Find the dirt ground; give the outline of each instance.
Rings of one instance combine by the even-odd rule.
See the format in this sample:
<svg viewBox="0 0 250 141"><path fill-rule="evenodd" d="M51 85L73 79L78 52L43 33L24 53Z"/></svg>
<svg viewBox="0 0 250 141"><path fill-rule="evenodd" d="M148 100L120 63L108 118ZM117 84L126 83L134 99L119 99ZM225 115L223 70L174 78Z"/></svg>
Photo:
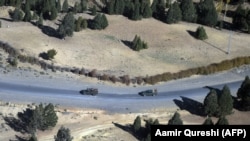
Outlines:
<svg viewBox="0 0 250 141"><path fill-rule="evenodd" d="M50 49L55 49L57 54L52 62L56 65L83 68L91 70L96 68L99 72L119 76L127 74L131 76L143 76L159 74L166 72L177 72L184 69L206 65L228 59L231 59L240 56L249 56L250 48L249 34L227 31L229 30L219 30L214 28L206 27L205 28L209 38L203 42L190 35L200 25L182 22L170 25L163 23L152 18L136 21L132 21L123 16L117 15L106 15L110 25L104 30L99 31L87 29L80 32L74 32L73 37L67 37L65 41L46 34L39 28L27 22L12 22L8 20L2 20L2 27L0 31L5 34L0 34L0 40L8 43L19 50L21 53L33 56L38 57L40 53L45 52ZM139 35L142 39L148 43L149 48L138 52L134 51L124 44L127 41L132 41L135 35ZM53 21L44 21L44 26L48 26L53 28L53 30L58 29L56 24L61 23L57 20ZM9 7L2 7L0 16L6 19L9 19L8 13ZM94 17L84 13L76 15L76 17L81 16L88 19ZM227 54L230 40L230 54ZM232 32L231 38L229 38Z"/></svg>
<svg viewBox="0 0 250 141"><path fill-rule="evenodd" d="M103 111L92 109L84 109L61 107L57 107L56 109L59 119L57 125L53 129L42 132L38 130L37 134L38 140L47 141L52 141L58 130L62 126L71 129L71 136L74 138L73 141L81 141L85 140L92 141L99 141L97 140L106 141L117 141L121 140L132 141L138 141L133 135L126 131L114 125L113 123L119 124L123 126L131 125L136 117L139 116L143 119L148 119L150 118L155 119L157 118L161 124L167 124L168 120L172 117L177 108L168 108L156 109L141 113L121 114L108 114ZM1 101L0 106L0 134L1 132L0 140L16 140L16 135L23 138L28 137L28 135L24 135L14 131L7 125L3 119L4 116L11 117L15 117L18 112L22 112L28 106L25 104L10 103ZM242 112L234 109L234 113L226 117L231 125L249 125L250 123L249 116L250 112ZM198 125L204 123L205 117L190 114L188 111L182 110L178 110L185 125L191 124ZM213 118L214 123L216 123L218 119L217 118ZM141 123L144 124L144 122Z"/></svg>

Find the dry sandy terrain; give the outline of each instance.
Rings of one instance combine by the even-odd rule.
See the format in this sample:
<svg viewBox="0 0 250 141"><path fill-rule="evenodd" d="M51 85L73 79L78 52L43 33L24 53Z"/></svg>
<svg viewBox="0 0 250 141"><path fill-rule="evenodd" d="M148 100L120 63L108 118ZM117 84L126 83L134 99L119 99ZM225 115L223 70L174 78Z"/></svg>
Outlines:
<svg viewBox="0 0 250 141"><path fill-rule="evenodd" d="M21 22L10 22L2 19L2 27L0 31L5 34L0 34L0 40L8 43L19 50L23 50L22 54L28 54L37 57L41 53L54 48L58 52L53 61L54 65L67 66L91 69L96 69L103 72L118 75L142 76L158 74L165 72L176 72L188 68L202 66L228 59L231 59L240 56L249 56L250 48L249 34L241 34L236 32L232 32L231 46L230 55L226 54L228 47L229 31L225 30L222 31L205 26L209 39L205 41L201 41L197 40L190 35L188 31L194 32L199 25L182 22L178 24L169 25L156 20L152 18L139 21L132 21L123 16L111 15L107 15L109 26L104 30L100 31L96 31L88 29L80 32L75 32L73 37L68 37L64 40L48 36L42 33L40 29L29 23ZM132 41L135 35L139 35L142 39L148 43L149 49L143 50L136 52L132 50L122 42L125 41ZM57 27L54 23L60 23L56 20L53 24L49 21L45 21L43 25L48 25L56 29ZM7 8L2 10L0 16L8 19ZM82 16L86 18L93 18L87 14L80 14L76 16Z"/></svg>
<svg viewBox="0 0 250 141"><path fill-rule="evenodd" d="M134 120L138 115L142 117L142 119L147 119L151 118L154 119L158 118L159 122L162 124L166 124L176 110L175 108L171 109L159 109L151 111L144 113L122 114L108 114L103 111L96 110L92 109L82 109L62 107L55 108L59 117L58 124L53 128L44 132L38 131L37 135L39 140L46 141L53 141L53 138L56 134L58 129L62 126L69 128L71 130L71 134L74 138L73 141L81 141L85 140L92 141L99 141L97 140L106 141L117 141L121 140L132 141L138 141L134 136L120 128L115 126L112 122L125 126L133 123ZM27 137L27 135L23 135L19 133L14 131L7 125L3 119L4 116L12 117L13 116L15 117L17 112L21 112L28 106L23 104L7 103L1 101L0 106L0 134L1 132L0 140L4 140L15 139L15 135L18 135L20 137ZM241 125L249 125L250 123L249 116L250 112L242 112L235 110L233 115L227 116L230 124ZM205 119L204 117L193 115L188 112L183 110L184 111L179 111L184 124L202 124ZM213 118L213 122L217 122L218 118Z"/></svg>

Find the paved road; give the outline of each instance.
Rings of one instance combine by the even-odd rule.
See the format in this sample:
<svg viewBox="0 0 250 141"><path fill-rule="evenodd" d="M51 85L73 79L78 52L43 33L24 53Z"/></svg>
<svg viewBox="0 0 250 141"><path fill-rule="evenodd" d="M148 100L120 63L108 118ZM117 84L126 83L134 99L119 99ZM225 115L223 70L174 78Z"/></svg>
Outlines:
<svg viewBox="0 0 250 141"><path fill-rule="evenodd" d="M142 97L136 93L126 93L126 89L123 89L116 93L104 93L100 92L97 96L93 96L81 95L78 90L67 89L67 87L63 88L53 88L38 86L29 85L23 84L19 84L4 82L0 80L0 100L6 101L21 102L28 102L41 103L39 102L47 103L52 102L50 103L58 104L64 106L95 108L106 110L110 112L137 112L143 109L154 108L168 106L176 106L176 101L182 102L184 100L191 99L198 102L202 102L204 98L209 91L209 89L203 87L206 86L201 83L199 85L189 88L183 87L180 85L180 90L169 90L171 86L167 84L159 86L160 91L158 90L159 94L153 97L149 96ZM233 96L240 86L243 81L234 81L226 84L229 86ZM210 85L210 87L215 88L221 89L225 84L226 83L222 83L215 85ZM187 83L189 83L187 79Z"/></svg>

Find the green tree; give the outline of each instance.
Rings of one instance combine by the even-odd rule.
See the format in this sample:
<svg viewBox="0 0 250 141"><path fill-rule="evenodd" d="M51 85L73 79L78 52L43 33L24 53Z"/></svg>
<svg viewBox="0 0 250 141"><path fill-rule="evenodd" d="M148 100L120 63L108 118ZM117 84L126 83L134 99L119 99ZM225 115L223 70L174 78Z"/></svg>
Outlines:
<svg viewBox="0 0 250 141"><path fill-rule="evenodd" d="M137 116L135 120L134 119L133 128L135 133L138 133L136 132L140 131L141 125L141 120L140 116Z"/></svg>
<svg viewBox="0 0 250 141"><path fill-rule="evenodd" d="M62 12L67 13L68 11L69 6L68 1L69 0L64 0L64 2L62 8Z"/></svg>
<svg viewBox="0 0 250 141"><path fill-rule="evenodd" d="M37 26L42 26L43 24L43 18L42 13L39 17L38 21L36 23Z"/></svg>
<svg viewBox="0 0 250 141"><path fill-rule="evenodd" d="M52 7L51 11L52 9L51 13L50 18L50 20L55 20L57 18L58 10L57 11L56 7Z"/></svg>
<svg viewBox="0 0 250 141"><path fill-rule="evenodd" d="M214 125L213 121L212 121L211 117L207 117L205 121L204 121L202 125Z"/></svg>
<svg viewBox="0 0 250 141"><path fill-rule="evenodd" d="M61 4L61 0L57 0L56 6L57 10L57 12L61 12L62 9Z"/></svg>
<svg viewBox="0 0 250 141"><path fill-rule="evenodd" d="M30 22L32 18L31 12L29 11L30 10L26 11L24 16L23 21L28 22Z"/></svg>
<svg viewBox="0 0 250 141"><path fill-rule="evenodd" d="M0 29L2 26L2 21L0 21Z"/></svg>
<svg viewBox="0 0 250 141"><path fill-rule="evenodd" d="M81 11L81 5L77 2L76 1L73 9L74 14L75 13L80 13Z"/></svg>
<svg viewBox="0 0 250 141"><path fill-rule="evenodd" d="M221 116L223 117L220 117L215 125L229 125L229 123L225 116Z"/></svg>
<svg viewBox="0 0 250 141"><path fill-rule="evenodd" d="M143 1L141 8L143 18L148 18L152 17L152 10L150 6L150 1L149 0L147 1Z"/></svg>
<svg viewBox="0 0 250 141"><path fill-rule="evenodd" d="M44 106L43 104L39 104L33 111L32 117L30 117L31 119L30 126L34 128L32 129L46 130L50 128L51 127L55 127L55 124L56 126L58 120L58 116L57 116L53 105L51 103L49 104Z"/></svg>
<svg viewBox="0 0 250 141"><path fill-rule="evenodd" d="M120 14L121 16L124 12L125 4L124 0L115 0L114 11L115 14Z"/></svg>
<svg viewBox="0 0 250 141"><path fill-rule="evenodd" d="M248 12L249 10L248 9L244 9L242 5L239 5L236 10L233 17L233 21L232 22L234 27L238 29L243 30L243 31L248 30L249 26L250 28L248 13L250 12Z"/></svg>
<svg viewBox="0 0 250 141"><path fill-rule="evenodd" d="M166 16L166 20L165 22L169 24L175 23L179 23L177 22L181 21L182 17L181 11L178 3L176 1L175 3L171 5L168 11Z"/></svg>
<svg viewBox="0 0 250 141"><path fill-rule="evenodd" d="M38 141L37 136L36 138L35 134L32 134L28 141Z"/></svg>
<svg viewBox="0 0 250 141"><path fill-rule="evenodd" d="M214 1L212 0L203 0L205 1L201 1L198 7L198 22L202 24L207 25L212 27L216 25L217 24L218 16L214 3Z"/></svg>
<svg viewBox="0 0 250 141"><path fill-rule="evenodd" d="M59 25L58 32L60 37L63 38L66 36L73 36L73 32L75 28L74 29L75 24L75 20L72 12L68 13L67 13L63 19L61 24Z"/></svg>
<svg viewBox="0 0 250 141"><path fill-rule="evenodd" d="M51 49L47 51L47 55L49 60L54 59L54 57L57 53L55 49Z"/></svg>
<svg viewBox="0 0 250 141"><path fill-rule="evenodd" d="M135 20L141 20L140 9L140 4L139 0L135 0L134 5L132 10L132 14L130 18L130 19Z"/></svg>
<svg viewBox="0 0 250 141"><path fill-rule="evenodd" d="M90 23L89 26L91 29L99 29L97 30L105 29L108 25L108 21L105 15L106 14L102 14L98 13Z"/></svg>
<svg viewBox="0 0 250 141"><path fill-rule="evenodd" d="M88 27L88 23L86 19L83 19L81 23L81 27L82 29L86 29Z"/></svg>
<svg viewBox="0 0 250 141"><path fill-rule="evenodd" d="M176 111L172 118L168 121L168 125L183 125L183 122L181 118L180 119L180 114L177 112Z"/></svg>
<svg viewBox="0 0 250 141"><path fill-rule="evenodd" d="M147 43L143 41L142 41L140 37L136 35L133 40L132 43L132 44L131 48L136 51L140 51L142 49L147 49L148 47Z"/></svg>
<svg viewBox="0 0 250 141"><path fill-rule="evenodd" d="M80 4L81 6L81 12L82 12L86 11L88 7L87 4L87 0L81 0Z"/></svg>
<svg viewBox="0 0 250 141"><path fill-rule="evenodd" d="M196 31L196 38L200 40L204 40L208 38L207 34L206 33L205 28L203 26L199 26Z"/></svg>
<svg viewBox="0 0 250 141"><path fill-rule="evenodd" d="M244 81L242 83L240 87L237 92L237 96L239 100L240 98L240 105L243 110L250 110L250 81L249 76L246 76Z"/></svg>
<svg viewBox="0 0 250 141"><path fill-rule="evenodd" d="M58 134L54 137L55 141L72 141L73 139L73 137L72 137L69 129L64 127L65 126L61 126L57 133Z"/></svg>
<svg viewBox="0 0 250 141"><path fill-rule="evenodd" d="M94 17L97 13L97 9L95 4L91 9L91 15L94 15Z"/></svg>
<svg viewBox="0 0 250 141"><path fill-rule="evenodd" d="M197 17L196 8L194 7L193 0L183 0L181 3L180 7L182 12L182 20L189 22L195 22L197 21Z"/></svg>
<svg viewBox="0 0 250 141"><path fill-rule="evenodd" d="M165 16L165 12L166 6L165 0L153 0L153 2L151 6L153 17L157 19L164 20Z"/></svg>
<svg viewBox="0 0 250 141"><path fill-rule="evenodd" d="M230 90L227 85L225 85L222 90L222 92L220 96L219 97L218 101L220 109L220 116L224 116L232 113L233 107L233 101Z"/></svg>
<svg viewBox="0 0 250 141"><path fill-rule="evenodd" d="M215 90L211 90L207 95L204 100L204 113L209 116L217 116L219 111L218 112L219 107L218 102L218 98L217 94Z"/></svg>
<svg viewBox="0 0 250 141"><path fill-rule="evenodd" d="M10 15L13 21L19 21L23 20L23 13L19 8L15 8L13 12L12 10L10 13Z"/></svg>

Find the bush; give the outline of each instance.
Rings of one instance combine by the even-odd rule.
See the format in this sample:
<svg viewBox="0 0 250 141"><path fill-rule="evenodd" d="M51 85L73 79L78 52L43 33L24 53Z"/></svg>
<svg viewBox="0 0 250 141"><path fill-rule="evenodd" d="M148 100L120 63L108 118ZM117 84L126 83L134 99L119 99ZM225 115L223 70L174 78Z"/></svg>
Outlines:
<svg viewBox="0 0 250 141"><path fill-rule="evenodd" d="M17 67L18 63L17 58L13 57L9 57L8 60L8 62L11 66L16 67Z"/></svg>
<svg viewBox="0 0 250 141"><path fill-rule="evenodd" d="M54 59L54 57L57 53L55 49L51 49L47 51L47 55L49 60Z"/></svg>
<svg viewBox="0 0 250 141"><path fill-rule="evenodd" d="M71 137L71 134L69 129L62 126L58 131L56 136L54 137L55 141L72 141L73 139L73 137Z"/></svg>
<svg viewBox="0 0 250 141"><path fill-rule="evenodd" d="M99 30L104 29L108 26L108 21L105 15L106 14L102 14L98 13L94 18L94 19L89 21L89 24L88 24L91 29L95 29Z"/></svg>
<svg viewBox="0 0 250 141"><path fill-rule="evenodd" d="M140 37L136 35L133 40L132 43L132 44L131 48L136 51L140 51L142 49L147 49L148 47L147 43L143 41L142 41Z"/></svg>
<svg viewBox="0 0 250 141"><path fill-rule="evenodd" d="M208 38L208 37L205 30L203 26L199 26L196 31L196 38L200 40L204 40Z"/></svg>

